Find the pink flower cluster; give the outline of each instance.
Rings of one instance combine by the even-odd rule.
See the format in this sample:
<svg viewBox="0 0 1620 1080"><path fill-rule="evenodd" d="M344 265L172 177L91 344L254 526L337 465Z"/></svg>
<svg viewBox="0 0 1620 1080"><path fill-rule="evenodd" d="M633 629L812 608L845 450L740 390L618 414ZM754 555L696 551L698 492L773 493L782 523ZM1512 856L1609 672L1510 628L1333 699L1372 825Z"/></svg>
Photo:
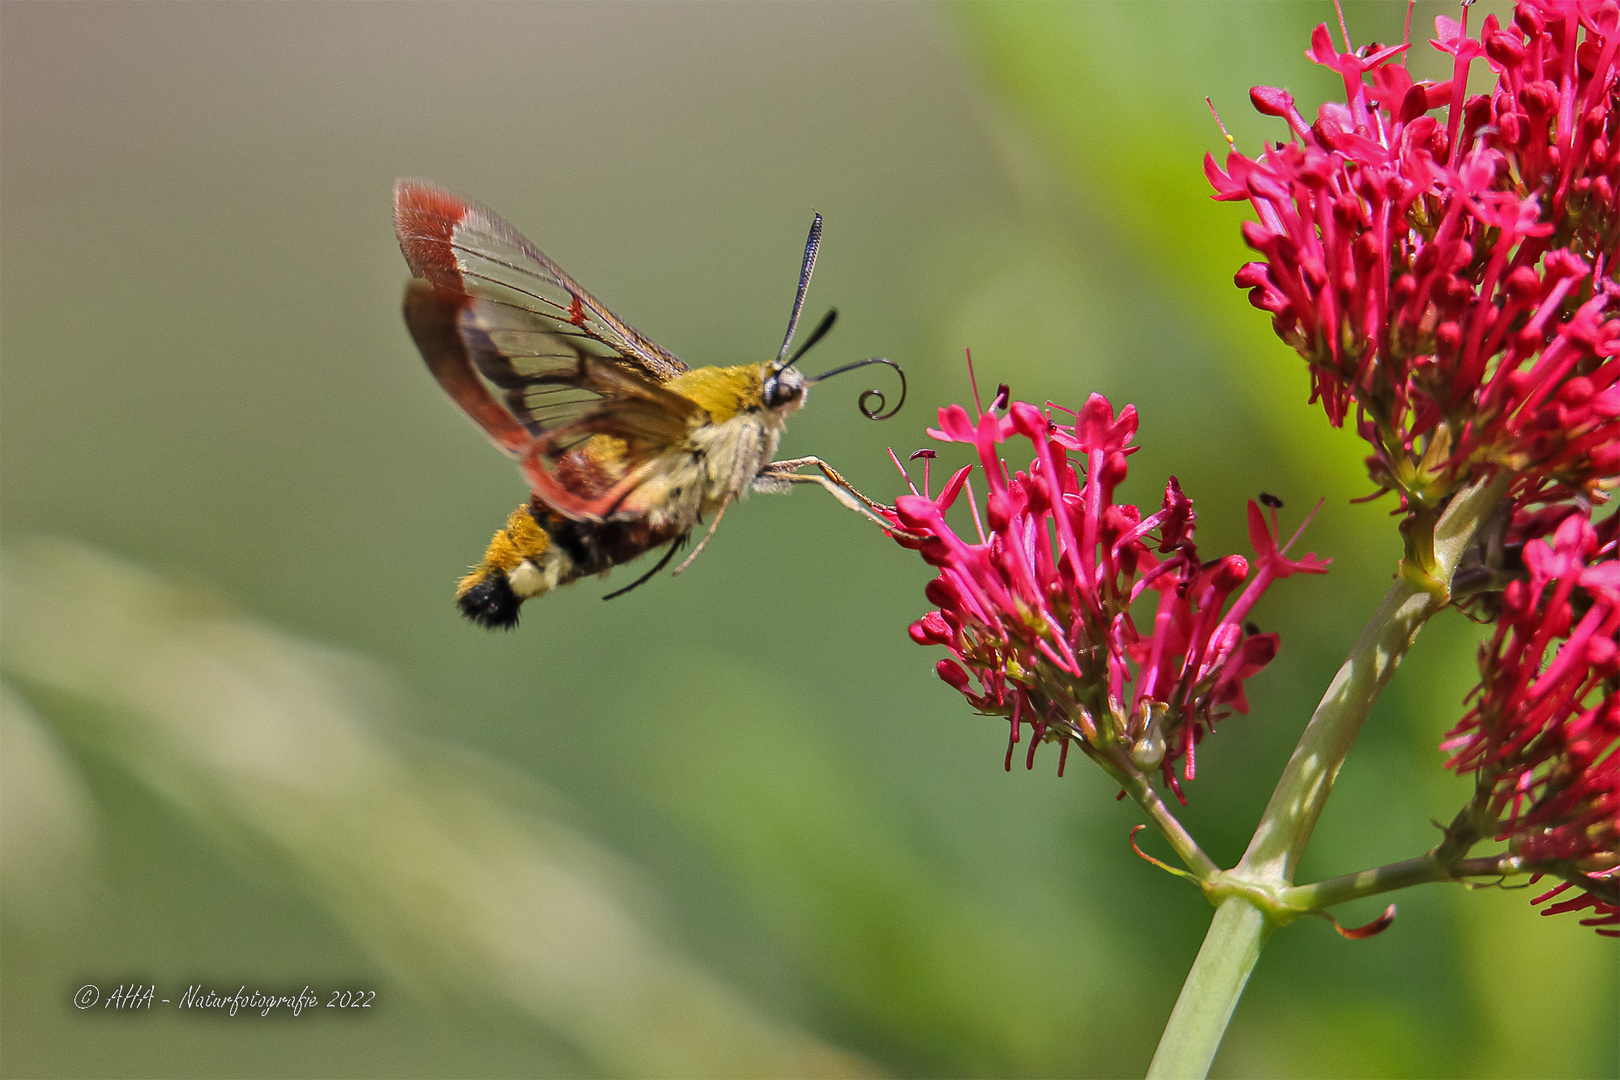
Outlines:
<svg viewBox="0 0 1620 1080"><path fill-rule="evenodd" d="M1528 579L1512 581L1503 592L1495 635L1480 651L1481 682L1474 695L1475 705L1441 745L1451 756L1447 767L1477 776L1479 812L1527 869L1559 875L1566 882L1537 901L1569 888L1572 881L1584 889L1583 896L1549 907L1548 912L1596 908L1589 924L1620 928L1620 744L1620 516L1611 515L1595 527L1584 514L1570 510L1541 515L1533 530L1542 534L1522 547ZM1620 937L1619 928L1599 931Z"/></svg>
<svg viewBox="0 0 1620 1080"><path fill-rule="evenodd" d="M1138 424L1134 406L1116 414L1107 399L1093 395L1069 423L1056 423L1050 411L1008 399L1004 386L992 408L974 419L958 404L941 410L933 439L973 445L987 492L983 516L968 480L975 466L962 467L935 493L930 493L926 449L922 490L899 498L891 519L903 531L895 537L940 570L926 592L936 608L909 628L918 644L946 646L951 655L937 664L940 676L982 713L1009 717L1008 769L1023 724L1032 730L1027 766L1043 740L1061 743L1060 772L1071 740L1115 768L1157 769L1180 795L1172 763L1184 759L1187 779L1194 774L1194 748L1205 731L1230 711L1247 712L1244 683L1274 657L1278 638L1244 626L1245 616L1272 582L1298 572L1323 573L1327 563L1313 555L1290 561L1271 520L1251 501L1248 519L1256 566L1236 554L1203 562L1193 545L1193 506L1171 477L1159 509L1150 513L1114 501ZM1028 468L1016 471L1003 460L1004 444L1025 439L1034 451ZM947 513L965 491L971 506L966 537L947 521Z"/></svg>
<svg viewBox="0 0 1620 1080"><path fill-rule="evenodd" d="M1410 505L1434 507L1483 469L1506 467L1517 473L1514 495L1599 493L1620 475L1620 200L1620 7L1615 0L1521 0L1509 26L1489 15L1475 38L1462 23L1439 17L1433 46L1452 58L1452 78L1440 83L1416 82L1398 59L1407 45L1338 51L1326 26L1317 27L1307 56L1342 75L1347 101L1322 105L1315 123L1307 123L1287 91L1257 86L1250 95L1258 111L1286 121L1293 140L1269 146L1255 159L1231 152L1223 169L1206 157L1206 173L1220 200L1248 200L1259 218L1244 225L1244 240L1263 257L1242 267L1236 279L1257 306L1272 313L1275 331L1309 362L1316 398L1339 426L1355 404L1359 431L1375 450L1368 462L1374 481ZM1497 76L1486 94L1467 94L1469 65L1482 59Z"/></svg>

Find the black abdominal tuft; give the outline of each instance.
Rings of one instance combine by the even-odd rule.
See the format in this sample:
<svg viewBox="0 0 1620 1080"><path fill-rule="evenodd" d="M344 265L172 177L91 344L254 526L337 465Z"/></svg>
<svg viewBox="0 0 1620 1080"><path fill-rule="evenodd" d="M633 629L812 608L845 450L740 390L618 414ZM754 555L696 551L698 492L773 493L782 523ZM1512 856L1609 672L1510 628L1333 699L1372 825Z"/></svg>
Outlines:
<svg viewBox="0 0 1620 1080"><path fill-rule="evenodd" d="M504 574L490 574L460 594L457 599L458 605L467 618L488 629L511 630L517 626L522 601L512 589Z"/></svg>

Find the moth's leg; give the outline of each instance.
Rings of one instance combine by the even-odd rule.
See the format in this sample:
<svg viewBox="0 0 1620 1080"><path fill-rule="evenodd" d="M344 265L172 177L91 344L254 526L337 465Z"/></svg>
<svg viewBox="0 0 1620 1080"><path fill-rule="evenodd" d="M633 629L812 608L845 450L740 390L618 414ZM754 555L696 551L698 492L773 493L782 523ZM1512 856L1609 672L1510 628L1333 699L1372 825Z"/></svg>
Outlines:
<svg viewBox="0 0 1620 1080"><path fill-rule="evenodd" d="M686 570L695 560L713 536L726 510L733 500L729 495L721 504L707 532L690 554L672 572L671 577L678 576Z"/></svg>
<svg viewBox="0 0 1620 1080"><path fill-rule="evenodd" d="M844 505L866 516L888 531L896 531L896 525L881 516L881 512L892 512L892 508L868 498L826 462L813 456L799 458L771 462L763 466L752 482L753 490L774 493L786 492L794 484L814 483L822 486ZM808 475L796 473L797 469L814 465L822 475Z"/></svg>
<svg viewBox="0 0 1620 1080"><path fill-rule="evenodd" d="M682 535L671 541L666 551L654 567L629 585L603 596L603 600L609 600L625 594L644 584L659 573L669 562L688 536Z"/></svg>

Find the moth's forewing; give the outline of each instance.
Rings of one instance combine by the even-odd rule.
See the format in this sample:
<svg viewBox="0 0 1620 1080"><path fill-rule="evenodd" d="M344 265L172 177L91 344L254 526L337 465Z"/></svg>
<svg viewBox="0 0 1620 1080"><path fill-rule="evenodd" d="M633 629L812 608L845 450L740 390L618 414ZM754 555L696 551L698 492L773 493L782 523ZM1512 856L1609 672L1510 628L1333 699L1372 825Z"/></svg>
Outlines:
<svg viewBox="0 0 1620 1080"><path fill-rule="evenodd" d="M532 329L576 342L573 352L585 351L637 368L661 382L687 370L684 363L613 314L509 224L488 209L439 188L417 181L401 181L395 187L395 226L401 248L414 274L448 291L484 297L536 316Z"/></svg>
<svg viewBox="0 0 1620 1080"><path fill-rule="evenodd" d="M601 358L581 347L579 339L569 339L537 326L534 314L483 297L447 290L419 278L408 285L404 307L405 320L430 369L448 394L507 452L521 457L533 442L549 435L553 456L577 442L566 434L575 424L623 393L640 394L642 387L658 391L662 384L623 364Z"/></svg>
<svg viewBox="0 0 1620 1080"><path fill-rule="evenodd" d="M666 380L688 370L682 362L619 319L499 216L471 201L418 181L401 181L395 188L395 225L401 249L418 280L406 290L405 321L431 369L445 391L503 451L523 460L537 496L558 512L581 521L622 513L626 497L647 461L683 438L703 410L688 398L662 388ZM587 455L578 448L598 434L618 440Z"/></svg>

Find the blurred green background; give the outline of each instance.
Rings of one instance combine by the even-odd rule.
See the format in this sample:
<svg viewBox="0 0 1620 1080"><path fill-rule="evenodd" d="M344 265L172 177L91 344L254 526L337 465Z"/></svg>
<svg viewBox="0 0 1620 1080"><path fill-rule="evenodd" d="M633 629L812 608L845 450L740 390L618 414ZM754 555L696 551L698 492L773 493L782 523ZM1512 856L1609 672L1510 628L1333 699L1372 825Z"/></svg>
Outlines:
<svg viewBox="0 0 1620 1080"><path fill-rule="evenodd" d="M525 490L515 470L441 399L397 316L405 270L389 226L389 187L398 176L425 176L494 206L622 315L693 364L757 361L776 348L811 210L828 222L809 308L843 313L816 363L894 356L912 377L907 412L880 426L856 414L854 380L829 383L794 421L781 453L823 455L880 498L899 486L883 450L919 447L934 407L965 397L964 345L986 384L1076 406L1094 389L1143 413L1128 498L1153 501L1174 472L1197 502L1205 552L1244 551L1243 500L1264 489L1287 500L1289 520L1325 497L1305 546L1335 559L1332 573L1276 587L1255 616L1285 644L1240 716L1202 747L1186 820L1219 862L1235 861L1310 708L1386 584L1399 546L1384 504L1349 506L1365 489L1356 442L1307 408L1304 372L1234 286L1240 212L1208 201L1200 157L1225 150L1202 99L1209 94L1244 150L1282 134L1247 108L1249 84L1289 85L1310 108L1336 88L1301 55L1327 4L63 4L0 5L0 537L3 541L0 1069L6 1075L1131 1075L1143 1072L1211 913L1198 893L1130 855L1125 836L1138 817L1083 760L1003 773L1004 725L973 716L904 631L922 610L926 568L816 490L744 503L689 573L604 605L593 580L533 604L516 634L484 634L456 617L450 588ZM1379 938L1351 944L1315 921L1275 936L1214 1065L1219 1076L1603 1076L1618 1072L1616 952L1570 918L1541 919L1519 892L1429 888L1400 895L1400 919ZM1450 618L1428 630L1363 735L1306 859L1307 879L1417 854L1465 797L1434 749L1468 687L1475 628ZM268 1017L75 1010L79 985L376 990L371 1010ZM1399 39L1404 4L1349 5L1356 41ZM1422 4L1412 23L1422 39L1444 6Z"/></svg>

